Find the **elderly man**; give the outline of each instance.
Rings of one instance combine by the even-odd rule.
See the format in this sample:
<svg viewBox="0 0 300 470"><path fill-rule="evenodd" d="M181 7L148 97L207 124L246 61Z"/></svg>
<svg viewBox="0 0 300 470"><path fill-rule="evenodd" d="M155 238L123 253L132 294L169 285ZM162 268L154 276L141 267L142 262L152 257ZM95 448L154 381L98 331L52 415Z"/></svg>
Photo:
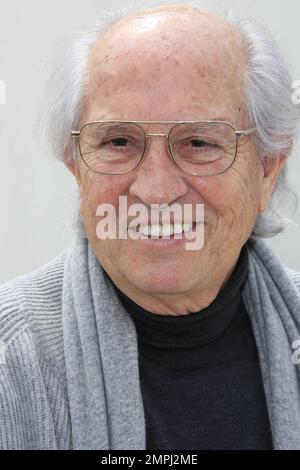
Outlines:
<svg viewBox="0 0 300 470"><path fill-rule="evenodd" d="M195 8L183 6L164 6L131 14L81 39L57 76L66 81L53 80L57 93L50 103L50 127L53 147L76 178L80 194L80 226L72 246L47 265L1 286L1 339L2 343L0 447L9 449L300 449L300 382L298 365L293 356L295 343L300 337L300 275L284 268L260 238L280 230L271 220L273 193L283 184L286 161L291 151L299 116L291 100L290 79L275 45L264 30L245 21L236 25ZM126 201L125 233L109 237L101 225L108 206L116 210L117 229L125 222L120 207ZM167 222L161 219L163 211L176 205L177 209L192 208L188 217L180 219L178 209ZM133 223L132 205L145 208L138 222ZM186 248L193 234L204 238L198 247ZM153 223L152 214L160 208L159 220ZM113 224L109 216L105 224Z"/></svg>

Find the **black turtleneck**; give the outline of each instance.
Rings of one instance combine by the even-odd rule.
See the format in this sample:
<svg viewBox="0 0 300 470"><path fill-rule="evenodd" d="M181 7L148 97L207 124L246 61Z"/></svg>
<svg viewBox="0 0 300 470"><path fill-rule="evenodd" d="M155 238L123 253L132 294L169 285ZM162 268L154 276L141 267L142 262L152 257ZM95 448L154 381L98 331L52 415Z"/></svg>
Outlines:
<svg viewBox="0 0 300 470"><path fill-rule="evenodd" d="M248 253L246 244L242 250L237 266L224 287L213 302L206 308L198 312L180 316L159 315L146 311L131 300L112 283L123 305L135 324L138 339L140 380L146 423L146 449L172 450L231 449L272 449L272 440L257 350L250 321L243 302L241 294L248 270Z"/></svg>

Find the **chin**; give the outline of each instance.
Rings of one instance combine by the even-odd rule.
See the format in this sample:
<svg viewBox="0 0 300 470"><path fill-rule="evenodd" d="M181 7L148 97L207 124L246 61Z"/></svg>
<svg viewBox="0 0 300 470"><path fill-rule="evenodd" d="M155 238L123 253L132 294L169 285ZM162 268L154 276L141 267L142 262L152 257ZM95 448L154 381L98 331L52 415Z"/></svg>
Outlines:
<svg viewBox="0 0 300 470"><path fill-rule="evenodd" d="M184 273L181 269L165 269L159 270L159 269L147 271L140 270L139 272L132 276L131 273L131 282L140 290L150 295L161 294L181 294L192 288L192 279L190 275Z"/></svg>

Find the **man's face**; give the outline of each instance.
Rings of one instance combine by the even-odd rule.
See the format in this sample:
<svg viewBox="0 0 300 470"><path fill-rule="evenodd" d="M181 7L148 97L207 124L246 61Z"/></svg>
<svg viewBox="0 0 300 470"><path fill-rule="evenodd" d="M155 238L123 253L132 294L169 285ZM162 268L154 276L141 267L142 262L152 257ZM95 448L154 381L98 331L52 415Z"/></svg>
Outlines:
<svg viewBox="0 0 300 470"><path fill-rule="evenodd" d="M257 149L249 136L239 140L237 159L226 173L214 176L194 176L183 173L170 159L163 139L154 138L142 164L131 173L117 176L101 175L91 172L80 160L76 172L82 198L81 211L84 217L85 228L92 247L101 264L121 288L128 292L138 291L151 296L162 295L187 296L194 300L196 311L198 286L206 286L219 276L224 279L229 275L242 247L250 235L258 212L264 205L267 199L263 167L257 156ZM243 92L243 78L245 62L238 34L220 20L207 16L171 15L163 12L119 23L95 45L91 56L88 97L81 124L95 120L138 120L142 121L223 120L230 122L237 130L249 127L244 107ZM105 202L111 204L118 210L119 196L126 196L128 205L141 202L150 210L151 204L203 204L205 217L204 234L204 247L196 251L186 251L184 242L175 244L166 240L99 240L95 229L100 218L96 216L97 207ZM147 132L166 132L171 126L152 124L143 126Z"/></svg>

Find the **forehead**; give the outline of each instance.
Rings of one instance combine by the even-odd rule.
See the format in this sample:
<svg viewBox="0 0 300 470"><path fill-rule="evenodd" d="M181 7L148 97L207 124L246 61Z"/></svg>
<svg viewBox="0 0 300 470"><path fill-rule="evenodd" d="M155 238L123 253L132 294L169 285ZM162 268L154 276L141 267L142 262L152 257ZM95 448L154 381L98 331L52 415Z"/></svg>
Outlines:
<svg viewBox="0 0 300 470"><path fill-rule="evenodd" d="M117 111L118 107L141 108L153 109L159 103L173 103L174 114L188 100L189 110L209 107L216 108L228 108L241 99L245 61L239 33L223 20L204 14L195 19L189 15L172 15L159 13L155 15L134 17L117 23L95 43L90 56L87 108L90 113L103 109L104 113ZM154 119L159 117L151 112L142 119ZM160 119L177 119L177 117L165 116Z"/></svg>

